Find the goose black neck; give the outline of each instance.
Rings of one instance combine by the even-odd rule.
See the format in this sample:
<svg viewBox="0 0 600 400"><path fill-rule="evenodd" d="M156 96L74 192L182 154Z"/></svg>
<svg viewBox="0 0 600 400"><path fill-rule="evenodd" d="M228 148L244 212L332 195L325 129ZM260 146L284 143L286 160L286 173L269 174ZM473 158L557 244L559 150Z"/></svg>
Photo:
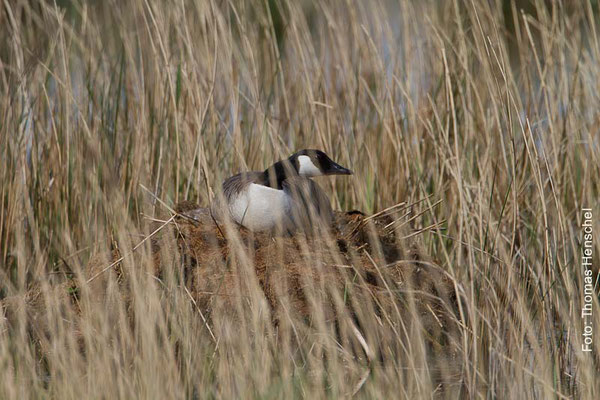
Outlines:
<svg viewBox="0 0 600 400"><path fill-rule="evenodd" d="M288 159L279 161L274 164L268 168L263 172L263 178L265 185L274 188L281 190L282 189L283 181L289 177L294 176L299 176L295 166L293 162Z"/></svg>

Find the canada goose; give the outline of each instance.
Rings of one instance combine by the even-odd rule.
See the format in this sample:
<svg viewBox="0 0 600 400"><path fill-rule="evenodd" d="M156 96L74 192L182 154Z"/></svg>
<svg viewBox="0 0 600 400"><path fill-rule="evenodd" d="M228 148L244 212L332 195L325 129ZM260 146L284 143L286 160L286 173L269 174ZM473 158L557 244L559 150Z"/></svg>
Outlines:
<svg viewBox="0 0 600 400"><path fill-rule="evenodd" d="M353 172L334 162L323 151L306 149L292 154L289 158L277 162L263 171L253 171L240 173L229 178L222 184L222 193L211 206L211 211L218 221L228 217L237 223L252 231L266 231L275 230L288 231L301 230L308 231L314 229L320 224L330 224L333 215L328 198L323 191L310 177L326 175L349 175Z"/></svg>

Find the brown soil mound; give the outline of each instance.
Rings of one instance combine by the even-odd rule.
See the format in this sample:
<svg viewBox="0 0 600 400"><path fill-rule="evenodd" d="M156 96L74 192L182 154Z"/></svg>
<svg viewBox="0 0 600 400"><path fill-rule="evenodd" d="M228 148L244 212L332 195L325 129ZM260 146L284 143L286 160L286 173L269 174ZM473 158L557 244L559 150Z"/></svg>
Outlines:
<svg viewBox="0 0 600 400"><path fill-rule="evenodd" d="M380 316L390 313L401 313L406 321L418 319L427 332L438 339L457 328L457 300L454 283L442 269L430 261L410 239L398 239L399 233L389 228L394 220L385 215L370 218L358 211L336 212L333 230L328 237L308 237L303 234L276 237L266 234L254 234L242 228L225 229L213 220L208 209L202 208L190 203L181 203L176 211L184 216L176 220L175 241L170 234L154 243L156 265L158 277L164 273L160 265L166 254L180 253L186 284L197 306L205 316L231 314L232 309L243 306L245 297L250 296L249 287L251 280L258 284L273 313L273 319L276 324L293 313L307 319L313 318L316 311L331 320L342 311L355 316L356 305L374 304L373 312ZM171 246L177 246L178 252L172 252Z"/></svg>

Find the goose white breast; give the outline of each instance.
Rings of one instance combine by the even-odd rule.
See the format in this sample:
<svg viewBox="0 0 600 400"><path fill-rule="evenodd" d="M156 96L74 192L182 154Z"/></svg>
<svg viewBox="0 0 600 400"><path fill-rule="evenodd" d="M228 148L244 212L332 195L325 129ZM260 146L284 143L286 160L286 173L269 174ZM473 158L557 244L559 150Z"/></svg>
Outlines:
<svg viewBox="0 0 600 400"><path fill-rule="evenodd" d="M255 231L269 230L279 226L283 230L288 229L290 224L289 216L291 211L292 206L290 198L284 191L258 184L250 183L247 188L239 193L229 204L229 209L232 219L249 229Z"/></svg>

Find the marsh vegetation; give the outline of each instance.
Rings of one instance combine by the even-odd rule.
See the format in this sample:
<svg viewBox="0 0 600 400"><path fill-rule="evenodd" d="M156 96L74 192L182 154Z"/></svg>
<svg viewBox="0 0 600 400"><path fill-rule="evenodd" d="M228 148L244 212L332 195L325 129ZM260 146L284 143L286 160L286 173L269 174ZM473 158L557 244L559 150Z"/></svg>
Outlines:
<svg viewBox="0 0 600 400"><path fill-rule="evenodd" d="M600 215L600 20L598 1L355 1L312 2L298 1L45 1L3 1L0 12L0 398L445 398L599 398L600 336L594 337L590 352L583 352L582 207ZM321 148L355 173L352 178L319 180L337 211L336 231L322 239L306 236L274 238L251 234L232 226L215 229L212 220L181 215L209 204L222 180L239 171L262 169L301 148ZM600 328L600 304L594 294L591 324ZM594 238L594 266L600 250Z"/></svg>

